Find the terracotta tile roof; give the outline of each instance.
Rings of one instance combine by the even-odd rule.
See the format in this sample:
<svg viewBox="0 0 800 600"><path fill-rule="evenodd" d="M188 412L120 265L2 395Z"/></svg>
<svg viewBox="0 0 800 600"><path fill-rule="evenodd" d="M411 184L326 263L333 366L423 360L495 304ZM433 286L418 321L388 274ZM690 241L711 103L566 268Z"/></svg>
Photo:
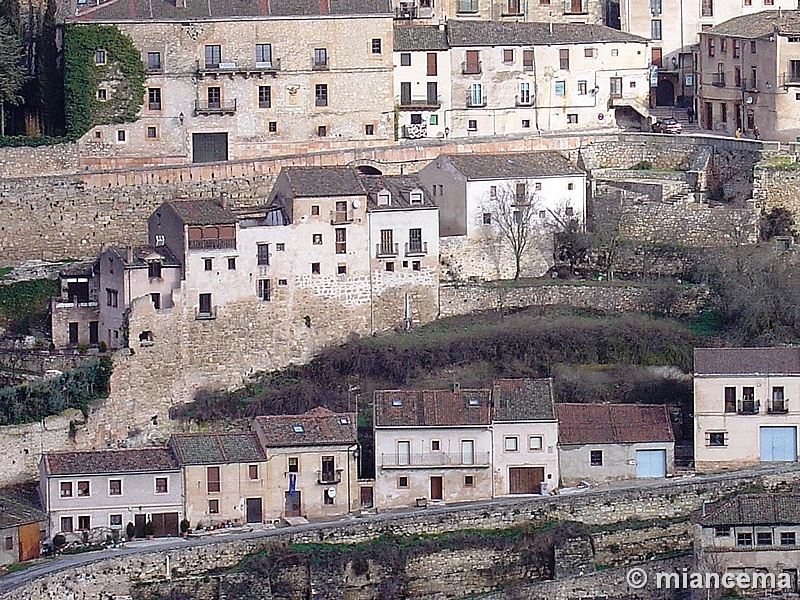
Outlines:
<svg viewBox="0 0 800 600"><path fill-rule="evenodd" d="M409 26L396 23L394 27L394 52L400 52L423 51L443 51L448 50L447 31L436 26Z"/></svg>
<svg viewBox="0 0 800 600"><path fill-rule="evenodd" d="M702 510L695 511L692 516L693 522L709 527L718 526L761 525L793 525L800 524L800 494L782 493L763 493L759 494L742 494L728 499L706 504L704 515Z"/></svg>
<svg viewBox="0 0 800 600"><path fill-rule="evenodd" d="M224 208L219 200L175 200L164 203L170 207L185 224L193 225L235 224L236 220L235 215L230 211Z"/></svg>
<svg viewBox="0 0 800 600"><path fill-rule="evenodd" d="M521 22L469 21L449 20L447 24L448 40L451 47L490 46L515 46L598 43L603 42L629 42L646 44L649 40L601 25L563 23Z"/></svg>
<svg viewBox="0 0 800 600"><path fill-rule="evenodd" d="M670 420L666 407L662 405L616 404L574 404L567 403L555 405L559 428L559 443L564 445L584 444L641 443L648 442L673 442L674 438Z"/></svg>
<svg viewBox="0 0 800 600"><path fill-rule="evenodd" d="M417 176L413 175L359 175L358 177L367 194L368 208L371 211L424 208L432 208L436 206L430 194L425 188ZM387 206L380 206L377 202L378 193L384 189L388 190L391 194L391 203ZM423 200L421 204L415 205L410 204L410 192L414 190L420 190L423 194Z"/></svg>
<svg viewBox="0 0 800 600"><path fill-rule="evenodd" d="M255 418L255 427L264 445L268 447L284 447L318 445L348 445L355 444L357 440L357 423L355 413L335 413L323 407L317 407L307 412L297 415L261 416Z"/></svg>
<svg viewBox="0 0 800 600"><path fill-rule="evenodd" d="M769 10L735 17L713 27L702 33L733 37L756 38L768 36L777 33L785 35L795 35L800 34L800 10Z"/></svg>
<svg viewBox="0 0 800 600"><path fill-rule="evenodd" d="M128 262L128 255L127 248L121 247L116 247L112 248L113 251L124 264L131 267L139 267L143 268L148 266L148 260L161 259L163 267L181 267L180 263L167 246L161 246L157 247L151 246L137 246L132 248L132 260Z"/></svg>
<svg viewBox="0 0 800 600"><path fill-rule="evenodd" d="M181 465L243 463L261 462L266 459L265 454L256 436L250 433L207 433L203 434L173 434L170 438L169 446L174 452Z"/></svg>
<svg viewBox="0 0 800 600"><path fill-rule="evenodd" d="M45 453L42 458L45 464L46 473L51 476L66 475L92 475L126 473L166 471L179 471L179 465L176 458L167 447L158 448L144 448Z"/></svg>
<svg viewBox="0 0 800 600"><path fill-rule="evenodd" d="M180 0L150 0L146 2L139 0L107 0L97 5L79 5L78 14L67 20L126 21L172 20L184 22L231 17L241 18L246 17L297 16L352 15L389 15L390 9L388 1L382 0L215 0L211 2L204 0L186 0L185 7L181 5Z"/></svg>
<svg viewBox="0 0 800 600"><path fill-rule="evenodd" d="M449 426L490 425L491 389L477 389L455 391L445 390L384 390L374 392L375 414L375 426Z"/></svg>
<svg viewBox="0 0 800 600"><path fill-rule="evenodd" d="M552 379L496 379L493 383L493 421L512 421L551 420L555 419Z"/></svg>
<svg viewBox="0 0 800 600"><path fill-rule="evenodd" d="M767 348L695 348L694 353L694 373L700 375L712 375L793 374L800 375L800 347L769 347Z"/></svg>
<svg viewBox="0 0 800 600"><path fill-rule="evenodd" d="M347 196L365 196L365 191L358 178L354 169L347 167L283 167L281 173L286 175L290 186L296 197L324 197Z"/></svg>
<svg viewBox="0 0 800 600"><path fill-rule="evenodd" d="M46 515L43 511L39 497L37 484L24 484L0 489L0 529L14 527L30 523L46 521Z"/></svg>
<svg viewBox="0 0 800 600"><path fill-rule="evenodd" d="M556 176L585 175L584 171L575 166L567 159L557 152L551 151L547 152L499 154L462 154L444 155L445 159L449 161L456 169L469 179L490 179L529 178L541 176Z"/></svg>

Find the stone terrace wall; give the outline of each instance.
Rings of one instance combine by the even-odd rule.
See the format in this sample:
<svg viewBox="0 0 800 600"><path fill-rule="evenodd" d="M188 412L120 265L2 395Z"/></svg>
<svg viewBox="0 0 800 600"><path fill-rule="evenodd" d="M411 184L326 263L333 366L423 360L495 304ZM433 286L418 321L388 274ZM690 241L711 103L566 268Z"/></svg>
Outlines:
<svg viewBox="0 0 800 600"><path fill-rule="evenodd" d="M758 164L754 170L754 186L756 190L754 196L759 208L769 211L773 208L785 208L793 214L796 222L800 222L800 163L788 163L782 166L773 166L763 163Z"/></svg>
<svg viewBox="0 0 800 600"><path fill-rule="evenodd" d="M64 569L29 582L2 596L2 600L99 600L114 596L130 594L132 584L161 581L169 577L200 575L216 569L231 568L246 555L277 544L322 542L335 543L351 543L369 540L386 533L398 535L432 534L467 529L498 529L526 523L542 523L553 520L576 521L591 525L609 525L630 520L685 519L705 501L714 501L737 493L750 486L761 486L767 491L784 491L800 485L800 468L794 466L765 469L625 488L600 492L545 498L514 499L450 509L429 509L412 515L396 517L385 515L359 520L271 532L261 539L227 541L102 559L92 563Z"/></svg>
<svg viewBox="0 0 800 600"><path fill-rule="evenodd" d="M66 143L50 146L26 147L0 147L0 179L13 178L38 177L69 174L78 172L80 168L77 143Z"/></svg>

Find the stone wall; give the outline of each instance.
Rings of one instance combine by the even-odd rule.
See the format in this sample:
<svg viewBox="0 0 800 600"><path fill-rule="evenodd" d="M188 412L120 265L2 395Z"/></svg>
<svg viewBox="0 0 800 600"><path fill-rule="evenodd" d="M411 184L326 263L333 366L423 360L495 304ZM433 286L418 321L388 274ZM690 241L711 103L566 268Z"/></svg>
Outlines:
<svg viewBox="0 0 800 600"><path fill-rule="evenodd" d="M467 236L449 236L440 238L439 251L443 279L458 280L467 280L463 273L482 273L485 280L513 279L515 274L515 257L507 240L501 238L485 239L468 238ZM541 277L553 265L553 249L552 234L543 231L541 235L535 234L533 242L520 259L520 277Z"/></svg>
<svg viewBox="0 0 800 600"><path fill-rule="evenodd" d="M614 539L635 549L635 540L653 537L649 530L635 527L638 522L657 519L684 520L705 501L713 501L739 493L742 489L758 487L770 492L798 489L800 485L800 467L790 466L665 482L660 485L637 486L565 496L512 499L446 509L430 509L403 516L384 515L307 527L301 530L290 529L265 532L260 538L214 542L198 545L188 544L180 548L109 557L44 575L0 596L4 600L66 600L76 598L99 600L116 595L129 595L134 584L159 582L171 578L196 576L237 565L244 555L287 543L350 543L366 541L387 533L398 535L434 534L469 529L500 529L528 523L536 524L551 521L577 521L591 526L616 525L620 537L627 528L628 537ZM619 576L596 574L586 576L608 593L629 592ZM558 591L572 587L563 580L544 584L551 595L522 595L523 598L567 598ZM664 527L660 538L680 536L679 528ZM491 595L498 599L510 596ZM458 555L456 563L465 557Z"/></svg>
<svg viewBox="0 0 800 600"><path fill-rule="evenodd" d="M51 146L23 147L0 147L0 179L16 178L41 177L76 173L80 169L77 143L65 143ZM25 6L29 5L26 1Z"/></svg>
<svg viewBox="0 0 800 600"><path fill-rule="evenodd" d="M767 160L760 163L754 168L754 185L755 191L754 195L758 208L769 211L773 208L785 208L793 214L796 222L800 222L800 163L794 162L794 157L786 157L785 162L780 164Z"/></svg>

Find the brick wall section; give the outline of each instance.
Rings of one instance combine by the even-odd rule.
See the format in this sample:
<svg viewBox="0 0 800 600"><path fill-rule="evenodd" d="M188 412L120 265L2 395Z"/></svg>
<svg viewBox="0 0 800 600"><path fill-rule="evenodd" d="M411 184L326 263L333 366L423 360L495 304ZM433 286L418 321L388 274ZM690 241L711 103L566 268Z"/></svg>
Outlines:
<svg viewBox="0 0 800 600"><path fill-rule="evenodd" d="M631 520L674 519L685 518L705 501L714 501L737 493L751 486L763 486L766 491L784 491L800 484L800 468L794 465L704 478L673 481L657 486L639 486L588 494L543 498L511 499L494 503L441 510L433 509L395 518L385 515L362 521L355 520L317 526L300 531L288 529L260 539L228 541L170 550L107 558L46 575L3 595L0 600L66 600L78 597L87 600L99 600L110 596L131 594L131 584L163 581L166 577L167 556L172 577L198 576L215 569L227 569L238 563L243 556L277 544L318 542L351 543L369 540L386 533L401 535L433 534L466 529L498 529L526 523L542 523L553 520L576 521L591 525L609 525ZM628 591L616 575L606 582L601 573L598 587L613 592ZM529 595L525 598L567 598L554 592L549 595ZM638 539L637 529L632 528L626 544ZM567 589L566 581L557 581L555 590ZM491 595L498 600L506 596Z"/></svg>

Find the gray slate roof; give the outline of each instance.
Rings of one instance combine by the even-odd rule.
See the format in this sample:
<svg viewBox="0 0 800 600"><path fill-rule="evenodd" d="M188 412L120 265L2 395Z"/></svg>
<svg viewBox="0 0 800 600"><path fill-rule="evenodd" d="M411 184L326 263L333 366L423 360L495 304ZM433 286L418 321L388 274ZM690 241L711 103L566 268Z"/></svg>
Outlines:
<svg viewBox="0 0 800 600"><path fill-rule="evenodd" d="M318 407L299 415L256 416L255 425L266 447L283 447L329 445L348 445L355 444L357 440L357 425L355 413L335 413L323 407Z"/></svg>
<svg viewBox="0 0 800 600"><path fill-rule="evenodd" d="M175 434L170 437L170 445L181 465L223 464L232 463L250 463L264 461L266 456L255 435L248 433L209 433L205 434Z"/></svg>
<svg viewBox="0 0 800 600"><path fill-rule="evenodd" d="M284 167L280 172L286 175L290 186L296 197L324 197L347 196L363 196L365 192L354 170L348 167Z"/></svg>
<svg viewBox="0 0 800 600"><path fill-rule="evenodd" d="M173 453L166 447L158 448L144 448L45 453L42 458L48 475L94 475L143 472L178 471L179 465Z"/></svg>
<svg viewBox="0 0 800 600"><path fill-rule="evenodd" d="M148 262L144 259L156 254L162 257L162 265L166 267L178 267L182 266L166 245L157 247L151 246L137 246L132 248L132 260L128 262L128 254L126 248L116 247L113 250L122 262L128 266L144 268L148 266Z"/></svg>
<svg viewBox="0 0 800 600"><path fill-rule="evenodd" d="M559 153L554 151L547 152L492 154L467 154L445 155L445 159L451 162L456 169L469 179L497 179L554 176L585 175L584 171L575 166Z"/></svg>
<svg viewBox="0 0 800 600"><path fill-rule="evenodd" d="M188 225L200 225L233 224L236 222L236 217L232 212L223 207L220 200L203 199L205 200L175 200L166 202L165 205L171 208L184 223Z"/></svg>
<svg viewBox="0 0 800 600"><path fill-rule="evenodd" d="M702 509L693 513L693 522L709 527L719 526L782 525L793 525L800 524L800 494L780 493L763 493L759 494L743 494L727 499L705 505L705 516Z"/></svg>
<svg viewBox="0 0 800 600"><path fill-rule="evenodd" d="M46 515L43 511L40 503L37 484L24 484L0 489L0 530L36 522L46 521Z"/></svg>
<svg viewBox="0 0 800 600"><path fill-rule="evenodd" d="M405 209L414 208L432 208L436 206L430 194L416 175L359 175L358 177L364 188L368 199L368 207L369 211L389 210L401 208ZM384 189L388 190L391 195L390 204L379 206L377 202L377 194ZM423 191L423 203L414 205L410 204L410 193L413 189Z"/></svg>
<svg viewBox="0 0 800 600"><path fill-rule="evenodd" d="M518 421L551 420L555 419L555 414L552 385L552 379L498 379L493 382L493 421Z"/></svg>
<svg viewBox="0 0 800 600"><path fill-rule="evenodd" d="M75 21L125 21L174 20L183 22L231 17L310 16L339 15L387 15L391 12L388 0L190 0L186 0L186 8L176 6L176 0L151 0L146 2L139 0L108 0L98 5L80 5L79 14L69 19Z"/></svg>
<svg viewBox="0 0 800 600"><path fill-rule="evenodd" d="M459 21L450 19L447 26L450 47L498 46L499 45L510 46L568 44L614 42L647 43L646 39L601 25L557 23L552 23L552 30L549 23L536 22Z"/></svg>
<svg viewBox="0 0 800 600"><path fill-rule="evenodd" d="M739 16L719 24L702 33L724 36L747 38L758 38L771 35L775 32L786 35L800 35L800 10L785 10L781 11L773 10Z"/></svg>
<svg viewBox="0 0 800 600"><path fill-rule="evenodd" d="M394 52L400 52L423 51L443 51L448 49L447 31L436 26L411 26L399 24L395 24L394 29Z"/></svg>
<svg viewBox="0 0 800 600"><path fill-rule="evenodd" d="M742 375L791 374L800 375L800 347L770 347L768 348L695 348L694 353L694 372L699 375Z"/></svg>

